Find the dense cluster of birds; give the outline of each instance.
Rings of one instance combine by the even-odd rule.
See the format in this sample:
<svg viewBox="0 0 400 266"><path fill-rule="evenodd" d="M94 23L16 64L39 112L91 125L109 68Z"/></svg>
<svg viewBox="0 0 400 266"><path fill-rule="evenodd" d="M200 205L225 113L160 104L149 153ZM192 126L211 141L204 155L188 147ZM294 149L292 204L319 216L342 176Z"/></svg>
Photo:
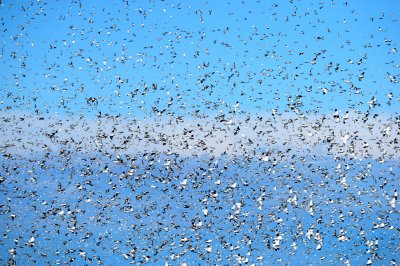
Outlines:
<svg viewBox="0 0 400 266"><path fill-rule="evenodd" d="M380 10L361 7L357 1L320 1L316 3L301 1L141 1L78 1L64 2L36 0L32 1L0 1L0 60L2 64L0 100L0 229L0 263L7 265L123 265L127 264L172 265L268 265L283 264L398 265L400 258L400 213L399 202L400 62L397 50L399 31L399 15L385 3Z"/></svg>

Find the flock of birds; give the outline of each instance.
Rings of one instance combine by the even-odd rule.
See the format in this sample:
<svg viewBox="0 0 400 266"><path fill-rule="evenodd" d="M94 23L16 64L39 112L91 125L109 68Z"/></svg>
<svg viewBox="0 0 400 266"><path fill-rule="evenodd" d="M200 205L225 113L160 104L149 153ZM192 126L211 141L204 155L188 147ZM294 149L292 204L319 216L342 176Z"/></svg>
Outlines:
<svg viewBox="0 0 400 266"><path fill-rule="evenodd" d="M398 14L383 4L382 11L370 10L352 2L331 0L305 4L299 1L204 1L200 2L148 1L139 4L131 1L71 1L67 7L64 3L37 0L29 2L0 1L1 62L3 66L0 97L0 231L0 263L7 265L143 265L268 265L283 264L398 265L400 258L399 158L400 107L398 39Z"/></svg>

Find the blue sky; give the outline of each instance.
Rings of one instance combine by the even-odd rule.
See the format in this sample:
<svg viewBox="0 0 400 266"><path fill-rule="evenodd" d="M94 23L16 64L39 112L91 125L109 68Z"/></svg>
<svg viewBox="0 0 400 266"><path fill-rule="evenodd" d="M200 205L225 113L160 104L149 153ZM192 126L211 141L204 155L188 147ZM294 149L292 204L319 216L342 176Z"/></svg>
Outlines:
<svg viewBox="0 0 400 266"><path fill-rule="evenodd" d="M376 265L389 265L395 260L400 261L398 183L399 161L399 81L400 1L153 1L3 1L0 6L0 119L0 234L0 263L14 261L22 265L64 264L79 265L102 263L106 265L126 265L130 264L168 265L234 265L248 262L257 265L289 264L294 265L364 265L370 260Z"/></svg>
<svg viewBox="0 0 400 266"><path fill-rule="evenodd" d="M387 184L384 191L392 191L399 186L391 180L399 170L397 165L390 171L387 166L395 162L376 165L374 161L341 161L342 165L348 164L354 166L349 170L339 170L348 173L350 189L346 190L332 178L310 172L320 167L331 170L338 165L328 157L319 157L310 168L303 168L303 163L295 163L296 173L305 176L302 182L293 182L290 169L282 162L275 166L257 161L238 161L235 166L228 157L222 157L217 160L186 159L171 168L163 167L166 157L155 158L151 173L145 173L150 161L137 157L135 162L138 166L135 173L135 180L127 178L118 181L118 176L130 168L100 157L96 159L108 164L110 173L102 173L102 166L90 166L94 172L92 176L77 176L86 170L89 159L84 157L78 160L75 168L62 170L64 160L45 162L45 169L36 168L34 176L21 174L31 167L19 166L20 174L7 177L9 183L13 181L21 185L8 187L9 193L16 187L8 204L9 211L17 216L14 221L2 219L2 227L11 229L2 241L4 247L13 247L13 239L18 239L21 246L18 250L17 262L36 264L60 260L63 264L74 258L73 264L96 263L98 256L105 265L127 264L131 261L138 263L148 256L149 264L164 265L166 261L173 265L178 265L183 262L196 265L202 263L229 264L238 263L234 254L240 254L257 264L336 264L338 260L356 265L364 264L373 252L374 247L367 247L367 241L378 240L376 265L385 265L392 259L398 259L395 249L399 243L393 228L398 228L397 213L390 210L384 193L370 193L369 189ZM315 249L318 243L314 235L306 236L311 229L315 234L319 231L323 239L323 248L319 251ZM281 247L276 251L272 246L277 233L284 235ZM35 246L31 249L23 245L33 234L36 238ZM217 170L206 172L212 176L202 176L203 169L209 167L208 160ZM128 254L131 249L137 249L136 257L125 260L122 254ZM314 202L315 212L312 216L307 208L311 198ZM341 229L345 230L343 234L350 239L338 242ZM238 212L231 206L240 202L244 203ZM72 217L77 217L76 232L70 230L74 224ZM298 199L298 206L286 199L293 199L296 194ZM80 249L86 253L86 260L78 255ZM2 248L2 258L8 258L7 250ZM208 253L203 250L210 245L214 252ZM210 192L219 194L215 199L209 198ZM170 169L178 177L170 179ZM382 223L386 224L384 228L372 229ZM388 178L376 179L370 177L383 175ZM298 249L293 251L292 243L297 242ZM189 180L186 186L181 186L184 178ZM163 242L167 243L161 251L157 251ZM182 257L170 258L173 254L177 255L183 253ZM258 209L260 197L263 203L262 208ZM218 178L222 181L220 185L214 185ZM16 225L30 229L21 231ZM208 209L210 214L204 215L203 209ZM195 252L188 251L191 244ZM370 163L375 166L371 169L367 169ZM180 157L168 156L173 160ZM212 172L220 172L218 177ZM169 182L160 182L164 178ZM236 182L237 188L231 188ZM37 221L33 226L30 221ZM246 244L251 239L253 244ZM256 259L263 255L263 260ZM31 196L26 197L27 190ZM230 246L238 248L230 250Z"/></svg>
<svg viewBox="0 0 400 266"><path fill-rule="evenodd" d="M381 112L397 112L399 56L395 51L400 36L397 10L400 4L395 1L366 1L306 3L297 1L264 2L248 1L186 1L182 3L170 1L140 1L127 4L123 1L52 2L4 1L2 8L2 63L5 67L2 72L3 88L3 110L10 106L14 110L35 111L34 98L39 112L78 113L94 113L101 111L109 113L141 117L167 109L173 113L188 115L197 110L206 114L214 113L212 106L222 109L219 98L231 105L240 102L242 110L268 112L272 109L289 110L288 105L295 103L301 111L333 112L335 108L344 110L353 109L368 111L368 102L374 96L380 105L375 108ZM98 106L88 106L86 98L98 98ZM393 94L393 105L387 106L388 92ZM172 105L168 105L171 96L174 100ZM303 96L300 101L296 100L297 95ZM322 93L325 87L329 93Z"/></svg>

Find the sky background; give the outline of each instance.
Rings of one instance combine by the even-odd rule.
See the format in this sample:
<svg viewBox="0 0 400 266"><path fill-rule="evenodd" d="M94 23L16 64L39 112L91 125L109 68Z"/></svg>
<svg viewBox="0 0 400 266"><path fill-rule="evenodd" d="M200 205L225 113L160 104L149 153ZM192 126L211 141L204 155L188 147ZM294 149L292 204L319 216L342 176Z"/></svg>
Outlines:
<svg viewBox="0 0 400 266"><path fill-rule="evenodd" d="M242 110L253 112L269 112L273 109L294 111L288 105L294 105L301 111L330 113L337 109L343 110L354 109L365 111L369 109L368 101L375 97L378 104L376 112L398 112L399 55L396 48L399 41L400 31L398 10L400 5L397 1L324 1L307 3L298 1L186 1L181 3L172 1L71 1L4 1L1 10L2 53L2 110L14 110L44 113L75 114L94 114L98 112L143 117L165 110L178 115L192 115L196 111L209 114L227 110L223 103L231 107L239 101ZM97 104L87 105L87 98L97 98ZM387 104L389 92L393 94L391 106Z"/></svg>
<svg viewBox="0 0 400 266"><path fill-rule="evenodd" d="M376 265L394 265L400 261L399 214L399 81L400 1L393 1L166 1L14 1L2 0L0 7L0 235L0 264L15 262L19 265L94 265L143 265L235 265L247 263L258 265L364 265L370 262Z"/></svg>

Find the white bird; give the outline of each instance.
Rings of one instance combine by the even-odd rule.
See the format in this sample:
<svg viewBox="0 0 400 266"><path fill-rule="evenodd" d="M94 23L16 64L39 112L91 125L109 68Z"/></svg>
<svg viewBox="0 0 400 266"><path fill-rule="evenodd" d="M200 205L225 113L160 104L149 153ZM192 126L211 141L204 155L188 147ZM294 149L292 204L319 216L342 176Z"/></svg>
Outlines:
<svg viewBox="0 0 400 266"><path fill-rule="evenodd" d="M348 140L350 137L351 136L347 133L342 137L341 138L344 144L346 144Z"/></svg>
<svg viewBox="0 0 400 266"><path fill-rule="evenodd" d="M233 119L229 119L231 120L225 122L225 124L229 126L233 125L234 121L233 123Z"/></svg>
<svg viewBox="0 0 400 266"><path fill-rule="evenodd" d="M396 206L396 198L394 197L390 200L389 205L393 208L397 207Z"/></svg>

